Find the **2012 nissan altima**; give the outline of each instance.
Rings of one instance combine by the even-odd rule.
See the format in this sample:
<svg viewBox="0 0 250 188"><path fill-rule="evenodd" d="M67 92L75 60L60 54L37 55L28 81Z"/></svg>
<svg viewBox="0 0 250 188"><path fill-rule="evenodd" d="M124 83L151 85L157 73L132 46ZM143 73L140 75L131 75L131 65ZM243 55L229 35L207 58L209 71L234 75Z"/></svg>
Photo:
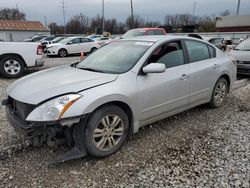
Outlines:
<svg viewBox="0 0 250 188"><path fill-rule="evenodd" d="M57 161L63 161L83 156L87 154L96 157L102 157L112 154L120 149L127 137L129 132L135 133L143 126L202 104L207 103L212 107L220 107L231 88L236 78L236 65L216 47L202 40L186 37L164 36L146 36L114 41L98 50L80 62L43 71L38 72L15 81L7 90L8 98L2 102L6 107L6 111L9 122L16 130L20 130L30 138L35 146L45 143L51 146L65 142L72 147L70 151L59 157Z"/></svg>

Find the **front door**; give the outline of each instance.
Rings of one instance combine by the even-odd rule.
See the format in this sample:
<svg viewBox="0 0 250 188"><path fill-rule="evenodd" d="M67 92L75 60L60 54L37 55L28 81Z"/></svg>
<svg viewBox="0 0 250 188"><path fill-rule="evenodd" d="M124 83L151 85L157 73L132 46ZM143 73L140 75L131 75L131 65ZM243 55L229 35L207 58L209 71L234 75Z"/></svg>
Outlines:
<svg viewBox="0 0 250 188"><path fill-rule="evenodd" d="M76 39L72 39L67 45L68 45L68 49L67 47L69 53L71 54L80 53L81 51L81 38L74 38Z"/></svg>
<svg viewBox="0 0 250 188"><path fill-rule="evenodd" d="M155 51L153 55L149 58L148 63L162 63L166 65L166 71L163 73L153 73L144 75L144 74L139 75L137 79L139 94L140 120L143 122L152 121L150 120L158 119L172 113L172 114L178 111L187 107L189 103L189 88L190 84L189 73L189 65L185 63L184 59L184 55L182 46L181 41L173 41L158 47Z"/></svg>

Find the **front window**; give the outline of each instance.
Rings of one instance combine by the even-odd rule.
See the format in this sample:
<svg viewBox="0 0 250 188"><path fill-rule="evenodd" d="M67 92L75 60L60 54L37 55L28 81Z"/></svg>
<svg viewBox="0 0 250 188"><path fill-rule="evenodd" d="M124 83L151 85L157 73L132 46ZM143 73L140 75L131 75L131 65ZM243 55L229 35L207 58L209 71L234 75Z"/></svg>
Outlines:
<svg viewBox="0 0 250 188"><path fill-rule="evenodd" d="M244 41L237 45L234 49L234 50L249 51L250 51L250 39L248 39Z"/></svg>
<svg viewBox="0 0 250 188"><path fill-rule="evenodd" d="M80 62L76 67L77 68L90 71L108 73L119 74L124 73L128 71L132 68L134 67L134 66L144 54L153 44L152 42L129 41L115 41L99 49Z"/></svg>
<svg viewBox="0 0 250 188"><path fill-rule="evenodd" d="M184 58L184 54L183 49L181 43L181 41L177 41L175 42L170 42L161 46L157 48L151 57L149 58L148 63L160 63L165 64L166 68L170 68L185 64Z"/></svg>

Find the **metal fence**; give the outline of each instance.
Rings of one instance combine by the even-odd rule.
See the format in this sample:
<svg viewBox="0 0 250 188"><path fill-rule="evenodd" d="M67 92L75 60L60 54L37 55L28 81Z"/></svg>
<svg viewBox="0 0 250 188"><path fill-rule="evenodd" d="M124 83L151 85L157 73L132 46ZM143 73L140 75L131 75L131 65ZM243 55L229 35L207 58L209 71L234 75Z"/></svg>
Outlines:
<svg viewBox="0 0 250 188"><path fill-rule="evenodd" d="M207 33L194 33L200 35L201 37L208 38L229 38L233 40L234 42L238 42L241 38L242 39L250 38L250 32L211 32ZM179 35L186 36L190 33L170 33L174 35Z"/></svg>

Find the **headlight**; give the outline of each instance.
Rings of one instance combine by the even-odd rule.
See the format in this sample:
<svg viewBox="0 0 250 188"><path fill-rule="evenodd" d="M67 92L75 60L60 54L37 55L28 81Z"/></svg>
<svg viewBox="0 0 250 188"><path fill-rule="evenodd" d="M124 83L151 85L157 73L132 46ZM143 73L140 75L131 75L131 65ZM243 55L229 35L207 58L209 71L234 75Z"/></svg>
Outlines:
<svg viewBox="0 0 250 188"><path fill-rule="evenodd" d="M26 119L28 121L53 121L61 119L61 118L67 109L76 101L80 98L82 97L82 95L76 94L70 94L68 95L67 95L56 98L44 103L35 109L30 113Z"/></svg>

